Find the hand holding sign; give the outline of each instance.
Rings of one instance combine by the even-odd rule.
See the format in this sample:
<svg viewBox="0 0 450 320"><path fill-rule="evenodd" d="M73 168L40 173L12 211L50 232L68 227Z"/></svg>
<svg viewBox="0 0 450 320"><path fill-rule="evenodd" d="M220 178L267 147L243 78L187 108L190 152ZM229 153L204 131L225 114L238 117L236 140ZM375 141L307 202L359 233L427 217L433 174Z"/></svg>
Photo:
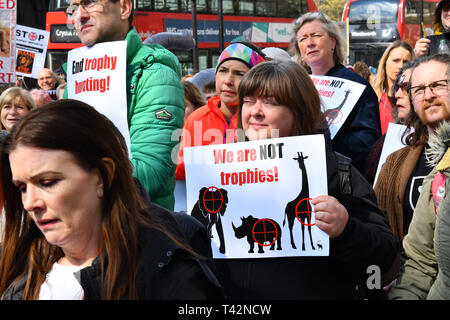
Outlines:
<svg viewBox="0 0 450 320"><path fill-rule="evenodd" d="M331 239L335 238L340 235L343 231L348 221L349 217L348 213L345 207L335 198L331 196L323 195L314 198L310 201L315 207L315 222L317 227L323 231L328 234Z"/></svg>
<svg viewBox="0 0 450 320"><path fill-rule="evenodd" d="M328 235L316 226L314 206L310 199L327 193L327 182L324 137L320 135L281 138L220 145L213 145L185 148L186 159L197 159L197 153L202 155L204 162L186 162L187 212L205 225L211 237L213 256L217 258L251 258L305 256L326 256L329 252L329 244Z"/></svg>

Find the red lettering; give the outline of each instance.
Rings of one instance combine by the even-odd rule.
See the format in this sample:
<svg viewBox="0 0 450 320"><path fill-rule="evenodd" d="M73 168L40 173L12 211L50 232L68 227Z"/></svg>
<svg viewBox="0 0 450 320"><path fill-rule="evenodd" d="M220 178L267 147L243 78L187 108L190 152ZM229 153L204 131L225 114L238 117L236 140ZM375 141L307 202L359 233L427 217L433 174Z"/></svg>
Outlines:
<svg viewBox="0 0 450 320"><path fill-rule="evenodd" d="M224 185L230 185L228 184L243 186L241 185L257 183L274 182L279 181L278 176L278 168L276 165L273 169L263 170L259 170L256 168L252 170L248 169L245 171L228 173L224 172L220 172L221 184Z"/></svg>
<svg viewBox="0 0 450 320"><path fill-rule="evenodd" d="M15 0L0 0L0 9L14 9L15 7Z"/></svg>
<svg viewBox="0 0 450 320"><path fill-rule="evenodd" d="M11 83L13 78L13 73L1 73L0 71L0 82L3 83Z"/></svg>
<svg viewBox="0 0 450 320"><path fill-rule="evenodd" d="M233 152L231 151L227 151L223 149L223 150L214 150L214 162L215 164L228 162L229 163L233 162ZM215 152L217 151L217 153Z"/></svg>

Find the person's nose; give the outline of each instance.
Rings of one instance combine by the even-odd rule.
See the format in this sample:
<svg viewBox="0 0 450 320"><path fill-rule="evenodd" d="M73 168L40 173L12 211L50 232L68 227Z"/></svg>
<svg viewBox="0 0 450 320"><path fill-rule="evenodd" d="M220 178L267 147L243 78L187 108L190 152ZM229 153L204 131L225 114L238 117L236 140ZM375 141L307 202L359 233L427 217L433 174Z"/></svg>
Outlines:
<svg viewBox="0 0 450 320"><path fill-rule="evenodd" d="M306 40L306 45L309 47L313 47L315 46L315 42L313 38L314 37L307 37Z"/></svg>
<svg viewBox="0 0 450 320"><path fill-rule="evenodd" d="M79 5L77 10L73 18L75 22L79 21L81 22L85 21L89 19L89 12L81 5Z"/></svg>
<svg viewBox="0 0 450 320"><path fill-rule="evenodd" d="M34 212L35 214L38 210L43 208L44 202L40 196L40 194L39 189L38 191L36 187L29 185L31 186L27 186L26 192L22 193L22 202L25 210L29 212Z"/></svg>
<svg viewBox="0 0 450 320"><path fill-rule="evenodd" d="M259 117L263 116L263 107L262 100L258 98L253 105L251 111L251 116L254 117Z"/></svg>
<svg viewBox="0 0 450 320"><path fill-rule="evenodd" d="M232 72L228 72L225 77L225 83L229 86L233 86L234 82L234 74L233 76Z"/></svg>
<svg viewBox="0 0 450 320"><path fill-rule="evenodd" d="M16 106L12 106L9 111L9 115L12 115L13 116L18 114L18 110Z"/></svg>
<svg viewBox="0 0 450 320"><path fill-rule="evenodd" d="M431 89L430 86L426 86L428 87L425 87L424 96L424 100L431 100L435 99L436 95Z"/></svg>
<svg viewBox="0 0 450 320"><path fill-rule="evenodd" d="M403 98L403 93L401 88L398 88L396 92L394 94L395 98L398 99Z"/></svg>

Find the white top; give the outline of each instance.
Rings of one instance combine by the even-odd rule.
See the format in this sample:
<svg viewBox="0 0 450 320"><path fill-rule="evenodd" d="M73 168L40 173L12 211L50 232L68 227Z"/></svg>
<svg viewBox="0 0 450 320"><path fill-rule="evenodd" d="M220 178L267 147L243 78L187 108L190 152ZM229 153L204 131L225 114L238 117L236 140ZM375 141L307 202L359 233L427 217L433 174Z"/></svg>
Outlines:
<svg viewBox="0 0 450 320"><path fill-rule="evenodd" d="M76 266L66 266L56 263L54 263L51 270L50 270L41 286L39 296L39 300L82 300L84 296L84 291L73 273L83 268Z"/></svg>

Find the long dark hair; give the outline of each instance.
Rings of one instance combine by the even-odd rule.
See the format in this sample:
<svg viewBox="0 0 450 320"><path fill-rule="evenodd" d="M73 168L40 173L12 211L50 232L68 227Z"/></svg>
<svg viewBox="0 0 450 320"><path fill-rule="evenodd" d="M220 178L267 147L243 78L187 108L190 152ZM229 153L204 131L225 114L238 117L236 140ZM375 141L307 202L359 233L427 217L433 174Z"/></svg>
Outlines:
<svg viewBox="0 0 450 320"><path fill-rule="evenodd" d="M183 248L181 237L150 213L142 215L142 210L147 207L139 194L132 177L132 169L126 154L120 144L109 121L89 105L75 100L60 100L30 111L16 126L3 144L1 158L1 180L5 204L5 220L0 263L0 296L17 280L26 276L26 283L22 299L37 299L41 284L54 263L63 256L62 249L48 243L43 235L24 209L19 189L13 184L9 158L9 153L19 146L34 147L53 150L63 150L71 153L82 168L88 171L98 169L103 179L104 193L102 200L102 220L101 224L102 238L100 258L101 272L101 298L106 299L118 299L127 294L130 299L137 298L135 281L139 257L138 233L140 225L156 229L165 234ZM114 162L115 170L110 175L104 163L103 158L109 158Z"/></svg>

